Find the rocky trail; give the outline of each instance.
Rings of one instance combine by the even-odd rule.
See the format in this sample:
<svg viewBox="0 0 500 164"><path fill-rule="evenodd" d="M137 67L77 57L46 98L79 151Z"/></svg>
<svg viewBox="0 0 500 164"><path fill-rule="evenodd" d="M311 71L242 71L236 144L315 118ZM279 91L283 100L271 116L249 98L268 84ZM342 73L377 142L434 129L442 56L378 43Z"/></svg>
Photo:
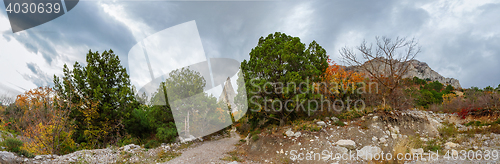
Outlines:
<svg viewBox="0 0 500 164"><path fill-rule="evenodd" d="M393 160L400 153L419 154L420 158L397 161L408 163L500 163L500 134L481 130L492 127L491 125L483 126L466 126L465 124L473 120L461 119L455 114L434 113L429 111L415 110L408 110L383 113L371 113L338 125L338 118L333 117L322 120L308 121L282 127L269 127L256 134L250 135L241 140L235 129L231 130L230 136L211 136L209 140L194 139L188 142L181 140L182 142L167 144L151 149L132 144L121 147L111 147L103 149L83 150L64 155L38 155L34 158L20 157L10 152L0 151L0 163L164 163L168 164L187 163L325 163L362 163L378 161L383 163L389 161L377 159L377 154L392 155ZM435 152L439 149L438 158L430 158ZM349 156L335 156L338 154L349 154ZM446 158L447 154L452 158Z"/></svg>
<svg viewBox="0 0 500 164"><path fill-rule="evenodd" d="M228 163L230 162L221 160L224 156L224 154L232 150L236 147L234 145L239 142L240 138L236 132L234 128L231 132L231 137L213 141L208 141L198 146L191 148L189 148L183 151L181 156L175 158L165 163L170 164L193 163L193 164L204 163Z"/></svg>
<svg viewBox="0 0 500 164"><path fill-rule="evenodd" d="M199 138L188 142L184 142L168 144L163 144L156 148L146 149L138 145L131 144L121 147L111 147L103 149L83 150L64 155L38 155L33 158L20 157L14 153L5 151L0 151L0 164L9 163L52 163L64 164L69 163L89 163L93 164L110 163L165 163L169 164L186 163L229 163L233 161L225 161L221 159L227 156L227 152L232 151L235 147L234 145L239 142L240 138L235 129L230 132L230 137L226 137L217 135L212 137L212 140L207 140L203 141Z"/></svg>

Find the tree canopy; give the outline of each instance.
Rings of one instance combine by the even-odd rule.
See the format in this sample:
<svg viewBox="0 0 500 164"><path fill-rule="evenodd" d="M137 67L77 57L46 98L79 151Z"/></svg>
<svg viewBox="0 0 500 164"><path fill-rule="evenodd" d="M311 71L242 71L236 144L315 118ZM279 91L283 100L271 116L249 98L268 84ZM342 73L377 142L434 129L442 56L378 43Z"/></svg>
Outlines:
<svg viewBox="0 0 500 164"><path fill-rule="evenodd" d="M125 68L121 65L118 56L111 50L102 53L89 51L86 57L86 63L85 67L76 61L71 71L65 64L63 69L64 75L61 82L57 75L54 78L55 89L62 98L68 100L68 105L84 102L82 106L72 106L72 111L70 117L74 119L77 125L75 136L77 142L89 142L88 134L91 132L103 132L96 137L103 143L108 143L116 140L119 135L123 135L124 130L122 120L130 116L131 111L138 106L133 93L128 75ZM95 107L94 114L90 115L86 110L92 108L93 104ZM95 117L90 119L87 117Z"/></svg>
<svg viewBox="0 0 500 164"><path fill-rule="evenodd" d="M277 121L281 124L285 123L287 119L293 112L284 110L285 108L291 110L300 109L296 102L300 103L314 96L309 87L312 83L320 80L321 76L328 66L326 51L315 41L309 44L307 50L305 44L301 43L299 38L290 36L279 32L273 34L269 34L266 38L262 37L260 38L256 47L251 50L250 55L250 60L244 60L241 65L245 80L245 84L249 100L249 108L251 111L249 114L254 116L252 121L256 122L260 119L272 119ZM286 100L295 100L295 103L285 103ZM309 84L300 86L298 85L302 82L309 82ZM264 104L269 101L273 104L268 106ZM282 110L275 110L278 108Z"/></svg>

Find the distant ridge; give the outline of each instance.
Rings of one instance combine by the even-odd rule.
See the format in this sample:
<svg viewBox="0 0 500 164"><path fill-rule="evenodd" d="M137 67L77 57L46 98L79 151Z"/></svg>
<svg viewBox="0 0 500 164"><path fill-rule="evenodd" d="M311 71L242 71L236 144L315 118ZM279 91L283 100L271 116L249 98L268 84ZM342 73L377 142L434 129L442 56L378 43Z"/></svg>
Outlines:
<svg viewBox="0 0 500 164"><path fill-rule="evenodd" d="M421 79L428 79L432 81L437 81L445 85L450 85L457 89L461 88L461 86L458 80L454 78L450 78L444 77L435 71L430 68L427 63L419 61L414 59L404 63L410 63L409 69L405 75L404 74L403 78L410 78L417 77ZM364 65L369 62L370 62L374 63L375 67L376 68L383 69L384 67L384 61L382 60L386 60L388 59L381 58L378 58L368 61L363 64ZM361 72L368 76L368 73L360 68L360 66L351 66L346 68L348 70L352 70L357 72ZM400 64L402 63L397 63Z"/></svg>

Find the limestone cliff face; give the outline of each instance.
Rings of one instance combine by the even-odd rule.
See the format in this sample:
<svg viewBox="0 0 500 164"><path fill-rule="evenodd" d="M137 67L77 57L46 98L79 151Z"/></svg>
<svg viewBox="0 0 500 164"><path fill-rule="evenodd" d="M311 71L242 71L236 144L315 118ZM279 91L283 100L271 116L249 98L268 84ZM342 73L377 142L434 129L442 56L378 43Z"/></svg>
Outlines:
<svg viewBox="0 0 500 164"><path fill-rule="evenodd" d="M429 79L432 81L437 81L445 85L450 85L457 89L462 87L461 86L458 79L451 78L447 78L442 76L438 73L430 68L425 62L423 62L416 60L412 60L405 63L396 63L399 64L410 64L409 69L405 75L404 74L403 78L410 78L417 77L421 79ZM381 70L386 69L388 68L383 60L387 60L378 58L370 61L367 61L373 63L372 66L373 64L373 69L377 69ZM369 73L367 73L362 69L358 66L352 66L347 68L347 70L351 70L365 73L366 75ZM371 66L367 68L372 69Z"/></svg>
<svg viewBox="0 0 500 164"><path fill-rule="evenodd" d="M425 62L421 62L417 60L413 60L411 61L410 62L410 66L409 70L406 75L405 78L411 77L417 77L421 79L429 79L432 81L438 81L443 84L448 85L448 84L454 87L455 88L461 88L461 86L459 82L459 80L452 78L447 78L442 76L438 73L430 68Z"/></svg>

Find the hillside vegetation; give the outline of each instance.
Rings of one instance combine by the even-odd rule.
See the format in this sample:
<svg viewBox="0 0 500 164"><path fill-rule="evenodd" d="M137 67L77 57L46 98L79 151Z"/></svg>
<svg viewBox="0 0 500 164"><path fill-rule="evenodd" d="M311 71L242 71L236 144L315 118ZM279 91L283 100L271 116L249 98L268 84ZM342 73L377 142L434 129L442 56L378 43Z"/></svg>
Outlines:
<svg viewBox="0 0 500 164"><path fill-rule="evenodd" d="M492 125L485 131L500 133L499 123L500 107L500 87L472 88L454 88L452 84L406 76L408 64L397 64L412 61L419 52L417 43L413 40L381 38L377 44L381 50L374 54L362 45L356 48L365 54L369 54L364 62L353 57L354 50L347 48L342 49L343 59L352 61L353 65L362 69L375 59L395 67L380 69L371 68L361 72L336 64L316 41L306 44L302 43L299 38L276 32L258 40L257 46L251 50L248 60L242 61L240 74L244 77L237 80L238 86L234 102L239 108L241 101L246 101L248 108L245 116L233 123L239 133L249 141L258 142L263 131L278 132L277 129L288 127L293 131L304 131L315 133L324 130L325 123L313 123L328 118L327 124L342 127L357 119L372 119L377 123L383 124L378 118L390 119L400 112L410 109L437 113L456 114L460 119L487 118L479 121L474 120L466 125L473 126ZM136 144L148 149L159 147L164 143L178 143L179 132L176 126L170 105L166 102L161 105L154 101L166 101L167 88L172 87L174 79L166 79L151 98L135 95L135 87L130 84L129 76L115 53L111 50L100 53L88 51L85 66L76 61L71 69L65 64L62 77L54 76L54 87L48 86L32 89L16 97L13 103L0 106L1 122L0 130L14 135L10 136L3 135L2 144L7 150L26 157L50 154L62 155L85 149L96 149ZM195 100L210 102L203 107L186 107L186 111L198 108L211 108L206 117L214 118L210 125L231 123L231 119L225 119L219 116L231 112L223 110L227 104L223 102L216 103L216 98L205 94ZM205 81L198 72L182 69L171 72L171 78L188 78L200 79L201 83L194 84L198 90L186 92L187 97L204 90ZM410 56L394 56L393 53L378 53L388 49L395 52L406 51ZM213 134L218 135L227 133L228 127ZM428 150L433 150L432 145L428 145ZM241 92L246 87L246 95ZM439 133L449 133L443 130ZM214 127L208 126L197 129Z"/></svg>

